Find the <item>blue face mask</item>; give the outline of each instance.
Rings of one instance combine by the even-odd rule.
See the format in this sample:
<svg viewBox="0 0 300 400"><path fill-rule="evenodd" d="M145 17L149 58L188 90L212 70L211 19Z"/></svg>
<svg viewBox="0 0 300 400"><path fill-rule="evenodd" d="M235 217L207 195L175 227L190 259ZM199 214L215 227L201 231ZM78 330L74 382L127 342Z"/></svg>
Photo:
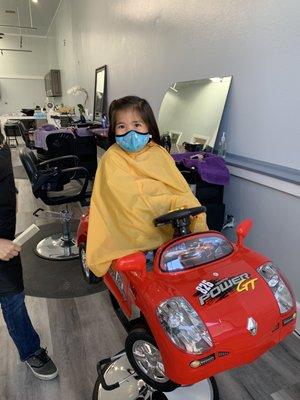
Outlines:
<svg viewBox="0 0 300 400"><path fill-rule="evenodd" d="M134 130L131 130L122 135L116 135L115 140L116 138L116 143L123 149L128 152L135 152L139 151L144 148L149 141L150 137L149 133L141 133Z"/></svg>

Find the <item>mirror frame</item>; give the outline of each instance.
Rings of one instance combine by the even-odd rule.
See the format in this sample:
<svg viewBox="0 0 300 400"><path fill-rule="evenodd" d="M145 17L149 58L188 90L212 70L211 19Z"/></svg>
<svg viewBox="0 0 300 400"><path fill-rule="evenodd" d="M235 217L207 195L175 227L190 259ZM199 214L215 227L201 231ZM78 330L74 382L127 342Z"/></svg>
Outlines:
<svg viewBox="0 0 300 400"><path fill-rule="evenodd" d="M108 115L107 114L107 65L104 65L96 69L95 70L95 75L94 94L94 98L93 117L93 121L95 121L95 115L96 97L97 79L97 75L100 71L104 70L105 75L104 80L104 84L103 101L102 114Z"/></svg>

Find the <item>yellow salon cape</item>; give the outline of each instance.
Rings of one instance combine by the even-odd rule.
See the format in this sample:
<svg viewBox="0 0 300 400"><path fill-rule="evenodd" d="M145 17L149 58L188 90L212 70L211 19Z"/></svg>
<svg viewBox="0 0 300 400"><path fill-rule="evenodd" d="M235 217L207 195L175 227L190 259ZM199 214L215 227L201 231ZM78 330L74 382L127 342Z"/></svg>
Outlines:
<svg viewBox="0 0 300 400"><path fill-rule="evenodd" d="M87 264L96 276L104 276L113 260L140 250L147 250L154 249L172 238L173 231L172 226L154 227L153 219L181 207L196 207L200 205L176 166L174 161L165 149L151 141L142 151L134 153L128 153L115 144L108 149L100 161L95 178L90 208L87 243ZM192 218L191 228L193 232L207 230L205 213Z"/></svg>

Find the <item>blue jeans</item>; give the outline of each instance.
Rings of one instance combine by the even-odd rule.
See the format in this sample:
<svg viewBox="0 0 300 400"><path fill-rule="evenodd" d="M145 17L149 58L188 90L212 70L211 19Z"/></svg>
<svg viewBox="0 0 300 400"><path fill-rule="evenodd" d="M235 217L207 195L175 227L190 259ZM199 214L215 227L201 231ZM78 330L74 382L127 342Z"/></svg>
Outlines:
<svg viewBox="0 0 300 400"><path fill-rule="evenodd" d="M25 296L23 292L16 294L0 295L0 302L3 314L9 333L17 348L20 356L21 361L24 361L34 354L38 350L40 349L40 339L33 327L29 318L24 300Z"/></svg>

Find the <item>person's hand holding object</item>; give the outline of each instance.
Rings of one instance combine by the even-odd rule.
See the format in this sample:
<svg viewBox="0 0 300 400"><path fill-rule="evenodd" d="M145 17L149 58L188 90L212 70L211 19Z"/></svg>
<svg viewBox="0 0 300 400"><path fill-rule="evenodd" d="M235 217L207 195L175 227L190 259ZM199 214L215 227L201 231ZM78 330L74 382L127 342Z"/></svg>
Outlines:
<svg viewBox="0 0 300 400"><path fill-rule="evenodd" d="M18 255L21 249L22 248L18 245L9 240L5 239L0 239L0 260L4 261L8 261L12 258Z"/></svg>

